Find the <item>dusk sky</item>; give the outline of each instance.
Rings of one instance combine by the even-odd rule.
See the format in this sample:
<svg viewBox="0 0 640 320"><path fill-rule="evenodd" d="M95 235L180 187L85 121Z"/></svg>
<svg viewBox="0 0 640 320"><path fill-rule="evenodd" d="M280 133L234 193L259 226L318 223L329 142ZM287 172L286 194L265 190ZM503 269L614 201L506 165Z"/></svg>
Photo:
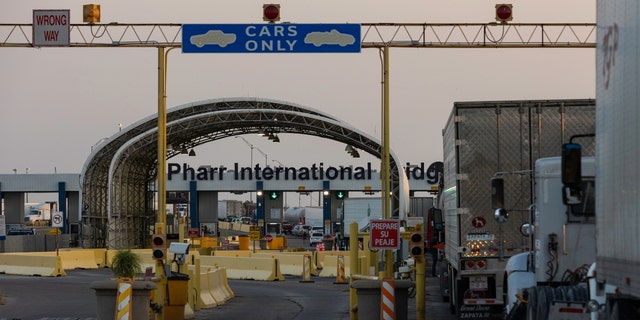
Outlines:
<svg viewBox="0 0 640 320"><path fill-rule="evenodd" d="M134 123L157 112L157 53L155 48L6 48L0 48L0 151L0 173L24 173L28 167L30 173L80 173L93 145ZM534 99L570 99L595 98L595 49L438 49L392 48L390 52L390 130L391 148L403 162L428 164L442 160L442 130L455 101ZM168 56L167 107L172 107L203 100L234 97L268 98L298 104L328 113L375 137L381 137L381 66L378 49L363 49L361 53L319 54L186 54L174 49ZM484 23L494 21L494 1L475 0L347 1L313 1L280 1L282 21L294 23L373 23L384 22L407 23ZM173 1L97 1L101 6L101 23L262 23L262 1L237 0ZM339 166L379 160L365 155L356 162L345 152L343 144L304 136L282 135L279 145L259 136L242 136L262 152L253 153L254 162L266 160L269 165L280 164L299 166L322 162ZM512 0L515 23L595 22L595 1ZM196 147L197 157L175 158L169 162L189 161L195 165L249 164L250 150L244 141L232 138ZM0 23L32 23L32 9L71 9L72 23L82 23L82 5L89 1L52 1L6 0L0 4Z"/></svg>

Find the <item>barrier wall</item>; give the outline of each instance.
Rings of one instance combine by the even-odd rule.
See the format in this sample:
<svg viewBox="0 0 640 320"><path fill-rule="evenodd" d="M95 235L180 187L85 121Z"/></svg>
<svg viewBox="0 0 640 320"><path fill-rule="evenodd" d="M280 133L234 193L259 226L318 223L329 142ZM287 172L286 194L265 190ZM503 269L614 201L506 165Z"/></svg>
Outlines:
<svg viewBox="0 0 640 320"><path fill-rule="evenodd" d="M348 251L315 251L314 254L313 259L316 264L318 269L324 269L324 261L326 256L335 256L342 255L346 257L350 257L350 252ZM358 252L358 257L364 257L365 255L364 251L360 250Z"/></svg>
<svg viewBox="0 0 640 320"><path fill-rule="evenodd" d="M0 256L0 273L19 275L36 276L50 276L54 277L61 276L67 276L62 266L61 256L51 255L35 255L32 253L2 253Z"/></svg>
<svg viewBox="0 0 640 320"><path fill-rule="evenodd" d="M310 252L281 253L261 252L256 253L252 253L250 257L264 258L268 258L277 259L279 263L281 273L284 275L288 275L299 276L303 273L304 263L304 254L312 256ZM310 274L314 276L318 276L318 270L315 264L311 258Z"/></svg>
<svg viewBox="0 0 640 320"><path fill-rule="evenodd" d="M200 256L202 267L208 266L213 267L223 267L227 269L227 275L229 279L248 279L268 281L280 280L283 281L284 277L280 270L279 262L277 259L267 258L245 257L233 257L211 256Z"/></svg>
<svg viewBox="0 0 640 320"><path fill-rule="evenodd" d="M324 268L320 272L319 277L337 277L338 256L325 256L324 263ZM350 261L349 256L344 256L344 271L345 271L344 275L347 279L351 273L350 266ZM359 264L366 262L366 257L359 257Z"/></svg>

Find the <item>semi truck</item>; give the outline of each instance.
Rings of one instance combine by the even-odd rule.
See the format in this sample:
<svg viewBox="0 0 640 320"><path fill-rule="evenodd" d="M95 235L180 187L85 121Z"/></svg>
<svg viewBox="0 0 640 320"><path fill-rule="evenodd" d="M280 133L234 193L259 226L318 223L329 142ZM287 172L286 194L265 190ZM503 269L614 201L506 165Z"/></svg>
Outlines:
<svg viewBox="0 0 640 320"><path fill-rule="evenodd" d="M450 308L459 318L494 319L504 317L504 272L507 261L511 256L531 250L530 238L520 232L520 226L530 222L530 207L533 203L534 186L532 174L536 160L561 155L561 146L575 135L595 132L595 99L561 99L557 100L532 100L456 102L443 131L443 179L438 201L443 214L445 233L444 253L446 267L441 269L446 273L449 282L446 286ZM503 175L504 203L500 204L502 216L495 216L494 206L491 202L491 177ZM583 155L592 157L595 153L595 142L586 142L583 148Z"/></svg>
<svg viewBox="0 0 640 320"><path fill-rule="evenodd" d="M635 0L608 1L597 0L596 95L597 99L596 124L596 144L597 148L596 163L596 214L596 294L605 297L605 303L598 307L604 309L604 319L640 319L640 224L640 94L639 90L640 42L640 3ZM611 287L616 287L614 293L606 289Z"/></svg>
<svg viewBox="0 0 640 320"><path fill-rule="evenodd" d="M590 309L590 287L594 288L594 281L589 282L593 275L593 264L596 255L595 166L595 157L581 157L581 144L574 143L572 138L569 143L562 146L562 157L541 158L536 161L533 174L534 190L534 200L529 213L532 223L524 223L519 230L525 236L530 236L531 251L517 254L509 258L504 272L504 282L505 319L518 320L556 319L581 320L598 319L598 312ZM503 202L502 187L502 175L492 179L492 202L496 210L494 214L498 217L508 214L499 204ZM598 304L602 303L604 299L597 299ZM592 133L583 137L593 137Z"/></svg>

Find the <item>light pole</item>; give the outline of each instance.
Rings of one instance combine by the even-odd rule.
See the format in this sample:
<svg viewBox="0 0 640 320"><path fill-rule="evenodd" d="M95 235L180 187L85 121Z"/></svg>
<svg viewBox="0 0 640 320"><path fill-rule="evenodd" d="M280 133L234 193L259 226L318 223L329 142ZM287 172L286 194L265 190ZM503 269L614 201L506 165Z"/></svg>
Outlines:
<svg viewBox="0 0 640 320"><path fill-rule="evenodd" d="M253 171L253 155L254 145L252 144L243 137L241 136L235 136L235 138L241 138L250 148L250 166L252 169ZM253 205L253 201L252 192L250 192L250 201Z"/></svg>

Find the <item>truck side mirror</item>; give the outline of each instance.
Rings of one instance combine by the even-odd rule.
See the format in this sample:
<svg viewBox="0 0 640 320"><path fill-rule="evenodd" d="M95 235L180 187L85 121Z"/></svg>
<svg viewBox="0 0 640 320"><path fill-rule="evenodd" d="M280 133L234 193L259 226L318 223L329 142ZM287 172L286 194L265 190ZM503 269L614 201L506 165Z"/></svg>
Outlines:
<svg viewBox="0 0 640 320"><path fill-rule="evenodd" d="M431 218L433 222L434 226L435 231L443 231L444 228L442 216L442 210L437 208L432 208L430 209L431 213Z"/></svg>
<svg viewBox="0 0 640 320"><path fill-rule="evenodd" d="M581 167L581 145L574 143L568 143L562 145L562 157L561 161L562 177L562 183L565 185L573 185L580 184L582 180Z"/></svg>
<svg viewBox="0 0 640 320"><path fill-rule="evenodd" d="M504 208L504 181L502 177L495 177L491 179L491 205L493 209Z"/></svg>

